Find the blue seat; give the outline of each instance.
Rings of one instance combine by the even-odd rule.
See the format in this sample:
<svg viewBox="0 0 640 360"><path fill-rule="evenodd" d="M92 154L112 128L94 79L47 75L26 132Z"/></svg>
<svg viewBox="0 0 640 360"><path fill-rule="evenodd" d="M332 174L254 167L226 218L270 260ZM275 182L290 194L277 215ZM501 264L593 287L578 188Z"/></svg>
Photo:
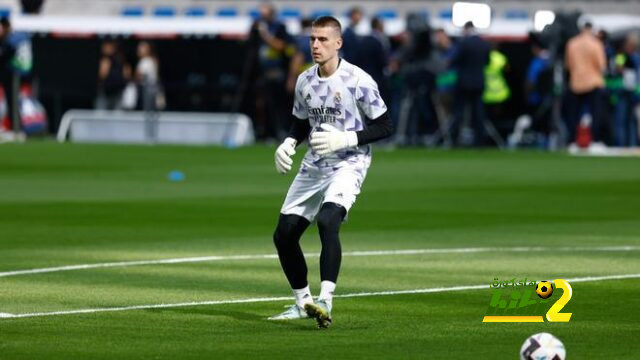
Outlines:
<svg viewBox="0 0 640 360"><path fill-rule="evenodd" d="M260 13L259 9L255 8L248 10L248 15L254 20L259 18L260 17Z"/></svg>
<svg viewBox="0 0 640 360"><path fill-rule="evenodd" d="M9 8L0 8L0 18L9 17L11 13L11 9Z"/></svg>
<svg viewBox="0 0 640 360"><path fill-rule="evenodd" d="M121 11L121 15L127 17L140 17L144 15L144 10L142 7L138 6L125 6Z"/></svg>
<svg viewBox="0 0 640 360"><path fill-rule="evenodd" d="M238 11L236 8L232 7L222 7L224 8L219 8L216 13L217 16L224 17L233 17L238 16Z"/></svg>
<svg viewBox="0 0 640 360"><path fill-rule="evenodd" d="M199 7L195 6L193 7L189 7L184 10L184 14L185 16L196 17L201 17L206 16L207 12L207 10L203 7Z"/></svg>
<svg viewBox="0 0 640 360"><path fill-rule="evenodd" d="M504 17L507 19L529 19L529 13L525 10L506 10L504 13Z"/></svg>
<svg viewBox="0 0 640 360"><path fill-rule="evenodd" d="M313 19L323 16L332 16L333 14L333 12L329 9L317 9L313 11L312 11L310 15Z"/></svg>
<svg viewBox="0 0 640 360"><path fill-rule="evenodd" d="M447 9L439 12L439 18L444 20L448 20L452 19L452 11L451 9Z"/></svg>
<svg viewBox="0 0 640 360"><path fill-rule="evenodd" d="M375 16L381 19L393 19L398 17L398 13L395 10L391 9L379 9L375 14Z"/></svg>
<svg viewBox="0 0 640 360"><path fill-rule="evenodd" d="M299 9L295 8L283 8L280 12L280 17L284 19L300 19L301 17L301 13Z"/></svg>
<svg viewBox="0 0 640 360"><path fill-rule="evenodd" d="M153 12L153 15L159 17L172 17L176 15L176 9L173 7L166 6L162 6L160 7L156 7Z"/></svg>

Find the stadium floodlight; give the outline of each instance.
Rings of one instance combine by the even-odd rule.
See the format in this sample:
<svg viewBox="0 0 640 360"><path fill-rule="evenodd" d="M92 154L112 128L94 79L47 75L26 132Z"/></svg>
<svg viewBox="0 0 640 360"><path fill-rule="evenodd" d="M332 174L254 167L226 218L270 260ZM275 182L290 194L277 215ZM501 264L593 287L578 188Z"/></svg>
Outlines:
<svg viewBox="0 0 640 360"><path fill-rule="evenodd" d="M555 12L548 10L540 10L535 12L534 17L534 27L535 31L543 31L546 26L552 24L555 20Z"/></svg>
<svg viewBox="0 0 640 360"><path fill-rule="evenodd" d="M489 5L484 3L455 2L452 8L452 21L454 26L461 27L467 22L471 21L475 27L483 29L489 28L491 21L491 9Z"/></svg>

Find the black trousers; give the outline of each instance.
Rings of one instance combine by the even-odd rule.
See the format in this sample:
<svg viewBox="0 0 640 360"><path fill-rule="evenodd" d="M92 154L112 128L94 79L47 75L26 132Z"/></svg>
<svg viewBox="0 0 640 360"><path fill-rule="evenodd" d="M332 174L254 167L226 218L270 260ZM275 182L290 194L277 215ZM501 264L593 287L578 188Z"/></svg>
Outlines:
<svg viewBox="0 0 640 360"><path fill-rule="evenodd" d="M471 119L471 125L474 131L474 146L481 146L485 144L485 128L484 130L485 112L482 98L483 90L471 90L458 88L455 92L454 107L454 119L451 125L451 136L454 143L457 141L460 129L464 122L465 112L467 108L470 110Z"/></svg>
<svg viewBox="0 0 640 360"><path fill-rule="evenodd" d="M602 90L598 88L588 92L579 94L571 92L570 93L567 100L568 111L567 112L568 119L566 120L568 133L568 142L574 142L576 139L576 133L581 117L586 105L588 113L592 116L591 130L593 141L602 141L602 130L604 125L603 116L603 94Z"/></svg>

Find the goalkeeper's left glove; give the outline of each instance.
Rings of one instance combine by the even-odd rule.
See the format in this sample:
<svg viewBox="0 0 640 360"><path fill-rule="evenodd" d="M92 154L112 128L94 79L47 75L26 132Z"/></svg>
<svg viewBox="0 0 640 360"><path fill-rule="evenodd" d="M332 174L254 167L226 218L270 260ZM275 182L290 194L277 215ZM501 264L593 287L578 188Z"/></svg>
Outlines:
<svg viewBox="0 0 640 360"><path fill-rule="evenodd" d="M358 139L355 131L341 131L330 125L326 124L322 124L321 127L324 131L316 131L311 135L310 144L313 150L319 155L323 156L333 152L348 148L358 146Z"/></svg>

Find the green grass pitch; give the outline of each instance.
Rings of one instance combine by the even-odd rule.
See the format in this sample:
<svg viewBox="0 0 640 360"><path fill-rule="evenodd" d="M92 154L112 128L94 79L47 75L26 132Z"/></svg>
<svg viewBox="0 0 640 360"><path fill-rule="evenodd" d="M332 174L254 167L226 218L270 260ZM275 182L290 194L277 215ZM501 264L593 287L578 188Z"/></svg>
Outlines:
<svg viewBox="0 0 640 360"><path fill-rule="evenodd" d="M540 280L640 273L640 161L632 158L585 158L534 152L377 150L361 194L340 233L344 252L379 250L497 248L502 250L344 257L337 292L341 294L482 285L487 288L429 293L340 298L334 299L334 325L328 330L317 330L312 320L280 323L265 321L292 301L271 301L0 319L0 359L50 359L353 358L517 359L520 346L529 335L544 331L558 336L566 346L568 359L630 359L639 357L640 278L572 283L573 297L563 310L573 314L569 323L481 323L491 297L489 286L493 279L526 278ZM208 256L275 254L271 236L284 195L294 175L278 176L273 167L273 147L259 146L232 150L206 147L72 145L37 142L0 146L0 273L66 265ZM270 257L85 269L0 277L0 313L21 314L144 305L233 300L290 296L288 286L276 259ZM310 228L301 241L306 252L318 253L321 245L315 228ZM319 291L318 257L308 257L310 285L315 296ZM186 180L172 183L166 176L172 169L184 172ZM541 247L545 250L510 251L513 247ZM603 251L602 247L629 246L627 250ZM304 151L298 150L296 164Z"/></svg>

